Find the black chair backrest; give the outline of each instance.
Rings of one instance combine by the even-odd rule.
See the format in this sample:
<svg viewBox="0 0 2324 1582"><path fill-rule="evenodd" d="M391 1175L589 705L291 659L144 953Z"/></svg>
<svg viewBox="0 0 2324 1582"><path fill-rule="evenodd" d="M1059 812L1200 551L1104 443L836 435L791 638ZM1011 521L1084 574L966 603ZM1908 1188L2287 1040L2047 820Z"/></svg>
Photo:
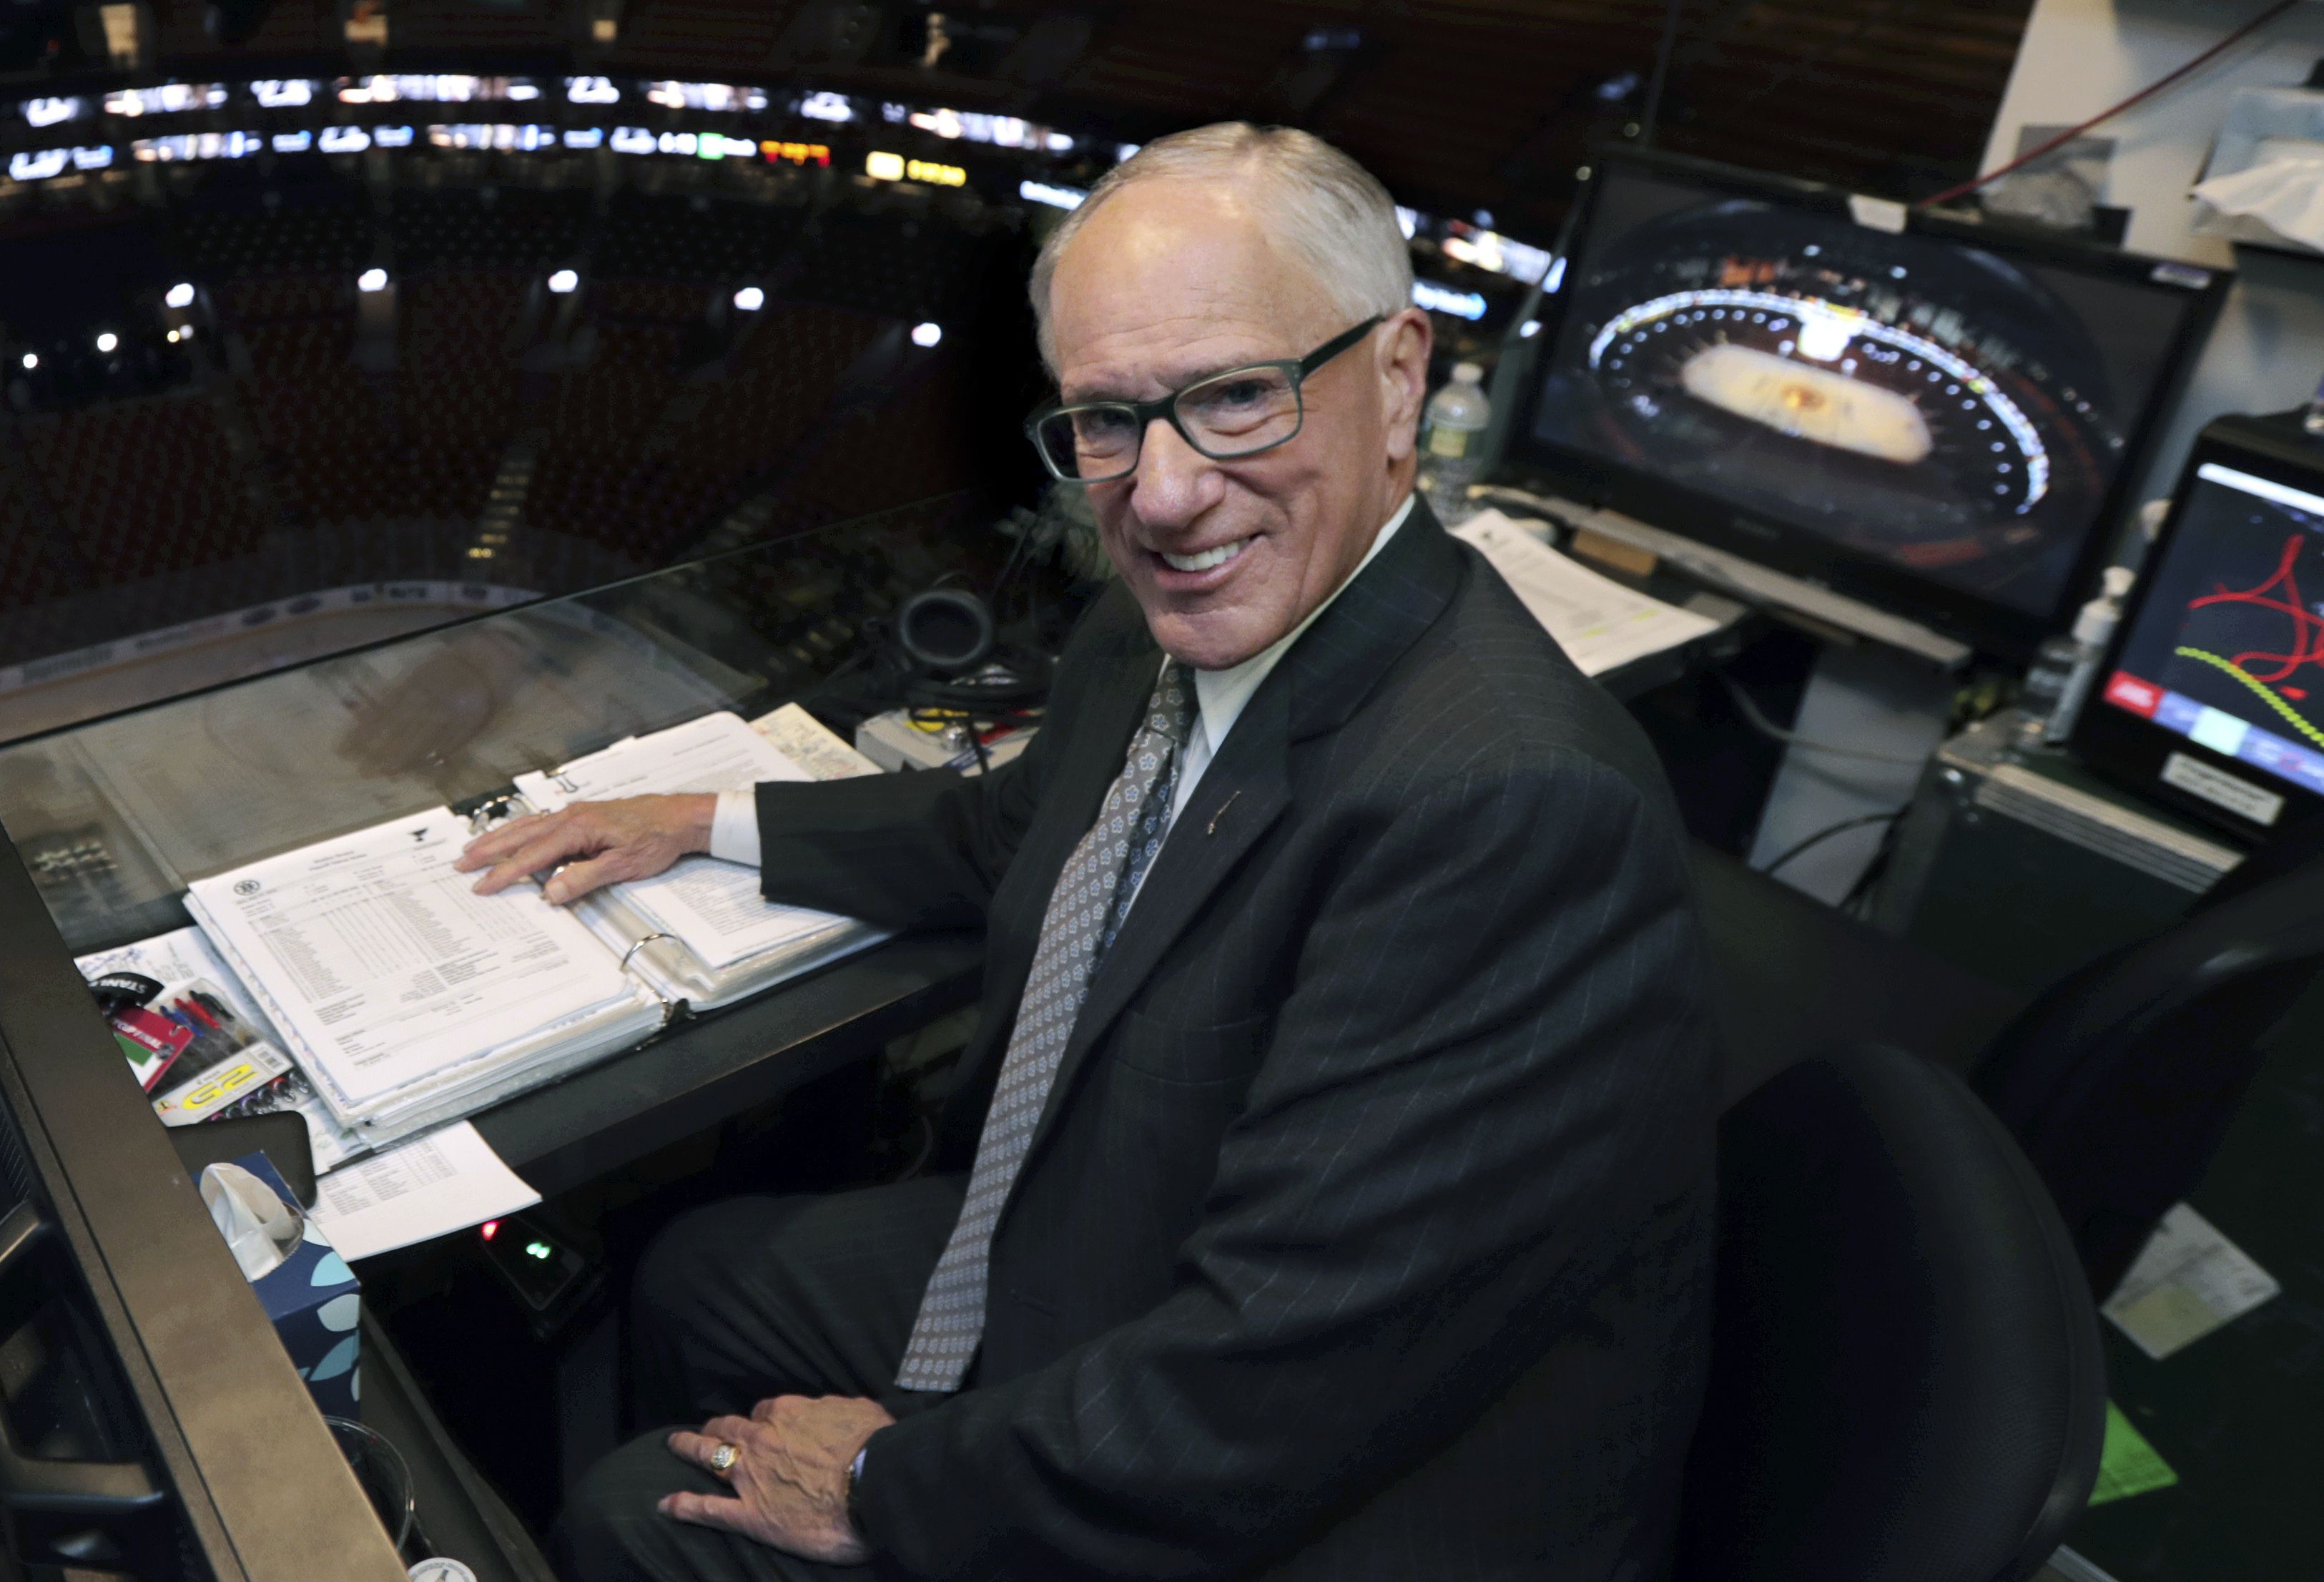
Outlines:
<svg viewBox="0 0 2324 1582"><path fill-rule="evenodd" d="M2208 1166L2259 1063L2259 1042L2324 967L2324 858L2315 858L2205 902L2167 931L2079 969L2043 992L1990 1046L1972 1079L1978 1093L2008 1126L2052 1191L2094 1290L2110 1291L2163 1212L2191 1191Z"/></svg>
<svg viewBox="0 0 2324 1582"><path fill-rule="evenodd" d="M1795 1064L1735 1106L1721 1124L1720 1236L1712 1357L1703 1417L1690 1453L1680 1515L1679 1582L2018 1582L2039 1568L2086 1503L2096 1476L2104 1424L2105 1384L2096 1314L2070 1244L2042 1184L2002 1126L1957 1077L1895 1049L1868 1046Z"/></svg>

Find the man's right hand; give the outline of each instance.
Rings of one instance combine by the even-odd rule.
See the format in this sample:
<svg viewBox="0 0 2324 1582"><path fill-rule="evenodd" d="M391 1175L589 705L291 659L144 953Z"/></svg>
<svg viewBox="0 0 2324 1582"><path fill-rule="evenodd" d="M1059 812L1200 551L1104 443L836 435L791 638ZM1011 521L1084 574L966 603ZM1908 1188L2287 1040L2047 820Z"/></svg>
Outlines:
<svg viewBox="0 0 2324 1582"><path fill-rule="evenodd" d="M493 894L517 881L566 864L542 884L545 900L564 905L605 884L659 874L685 855L708 852L717 803L715 794L640 796L607 801L575 803L558 812L523 817L468 842L454 866L462 873L489 868L473 887L477 894Z"/></svg>

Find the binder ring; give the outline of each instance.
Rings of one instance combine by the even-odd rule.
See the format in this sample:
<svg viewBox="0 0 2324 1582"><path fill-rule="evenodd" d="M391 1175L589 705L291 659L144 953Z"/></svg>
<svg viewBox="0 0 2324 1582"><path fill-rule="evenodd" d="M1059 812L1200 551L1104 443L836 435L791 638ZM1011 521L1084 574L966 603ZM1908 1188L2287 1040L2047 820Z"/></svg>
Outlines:
<svg viewBox="0 0 2324 1582"><path fill-rule="evenodd" d="M639 949L654 941L672 938L669 933L656 930L642 937L632 943L624 953L620 963L620 970L626 972L632 958Z"/></svg>

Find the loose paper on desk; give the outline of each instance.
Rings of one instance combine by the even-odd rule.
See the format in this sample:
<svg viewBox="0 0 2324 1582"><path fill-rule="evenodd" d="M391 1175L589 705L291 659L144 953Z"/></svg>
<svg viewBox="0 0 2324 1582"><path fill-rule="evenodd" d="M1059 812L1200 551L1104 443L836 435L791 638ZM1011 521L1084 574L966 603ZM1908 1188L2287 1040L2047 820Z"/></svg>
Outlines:
<svg viewBox="0 0 2324 1582"><path fill-rule="evenodd" d="M1715 620L1631 590L1585 568L1543 543L1497 510L1474 514L1452 532L1478 549L1510 585L1521 601L1586 675L1599 676L1634 660L1675 647L1716 629Z"/></svg>
<svg viewBox="0 0 2324 1582"><path fill-rule="evenodd" d="M578 919L543 900L534 885L517 885L487 898L472 893L473 878L451 866L470 835L466 823L446 809L434 809L194 884L189 896L230 953L253 963L252 985L268 995L272 1017L337 1101L356 1108L555 1024L641 1000L636 985Z"/></svg>
<svg viewBox="0 0 2324 1582"><path fill-rule="evenodd" d="M808 781L809 773L732 712L722 711L646 736L628 738L547 774L519 775L514 784L534 805L552 810L571 801L746 789L759 781ZM694 855L651 878L622 882L619 894L660 929L676 936L713 972L825 930L842 921L825 913L769 902L761 894L757 869Z"/></svg>
<svg viewBox="0 0 2324 1582"><path fill-rule="evenodd" d="M2101 1311L2151 1358L2159 1361L2280 1293L2280 1284L2191 1207L2181 1202L2167 1212L2143 1251Z"/></svg>
<svg viewBox="0 0 2324 1582"><path fill-rule="evenodd" d="M816 781L827 781L881 774L881 767L821 723L798 703L788 703L750 722L752 728Z"/></svg>
<svg viewBox="0 0 2324 1582"><path fill-rule="evenodd" d="M335 1248L349 1262L467 1228L540 1203L541 1198L504 1163L471 1123L464 1121L398 1145L321 1179L314 1215Z"/></svg>

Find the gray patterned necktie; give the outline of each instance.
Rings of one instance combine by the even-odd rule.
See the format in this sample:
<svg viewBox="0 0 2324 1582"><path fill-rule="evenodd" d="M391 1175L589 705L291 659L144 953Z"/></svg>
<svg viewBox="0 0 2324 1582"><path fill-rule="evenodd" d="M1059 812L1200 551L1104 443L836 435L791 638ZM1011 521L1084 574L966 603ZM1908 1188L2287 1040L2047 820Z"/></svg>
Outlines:
<svg viewBox="0 0 2324 1582"><path fill-rule="evenodd" d="M897 1377L900 1388L946 1392L959 1389L982 1335L990 1242L1001 1210L1022 1163L1091 980L1130 911L1130 903L1167 830L1178 766L1197 703L1190 668L1174 660L1164 671L1129 750L1124 768L1106 795L1097 819L1072 853L1049 899L1022 1001L984 1124L960 1217L929 1281Z"/></svg>

